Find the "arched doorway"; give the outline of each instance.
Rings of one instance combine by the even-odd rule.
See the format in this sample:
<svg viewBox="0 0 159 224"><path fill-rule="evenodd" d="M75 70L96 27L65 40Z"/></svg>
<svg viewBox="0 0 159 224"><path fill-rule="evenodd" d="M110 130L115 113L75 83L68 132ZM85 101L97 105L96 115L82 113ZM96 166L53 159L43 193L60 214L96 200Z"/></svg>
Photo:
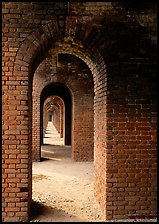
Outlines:
<svg viewBox="0 0 159 224"><path fill-rule="evenodd" d="M44 124L43 123L43 106L45 101L49 96L53 96L54 95L58 96L63 100L65 107L65 135L64 137L65 141L65 145L71 145L71 133L72 127L71 129L72 121L72 99L70 91L66 86L60 83L51 83L43 89L41 93L40 104L41 105L40 110L41 119L40 120L40 133L41 139L40 141L42 146L43 142L44 135L43 128Z"/></svg>
<svg viewBox="0 0 159 224"><path fill-rule="evenodd" d="M65 139L65 105L63 100L58 96L53 95L53 96L48 97L45 101L43 107L43 135L44 135L43 139L43 143L45 143L49 141L50 143L55 145L58 144L64 145ZM57 142L55 137L55 136L57 136ZM47 139L47 138L51 138L52 139ZM46 137L45 139L45 135L47 135ZM48 132L50 133L47 133Z"/></svg>
<svg viewBox="0 0 159 224"><path fill-rule="evenodd" d="M156 53L152 48L156 48L154 31L151 26L155 21L154 17L156 13L151 17L153 22L144 21L144 17L149 18L150 14L143 11L137 16L136 11L124 10L109 3L104 4L105 9L102 16L97 20L96 15L101 13L101 3L96 3L97 10L94 16L88 13L92 3L81 8L79 18L72 16L76 11L67 3L63 15L55 14L50 10L51 4L37 5L29 2L25 5L30 9L28 15L28 10L23 11L24 5L18 2L14 4L5 2L4 7L4 50L3 101L3 148L4 156L3 171L4 191L3 198L4 220L10 220L15 214L14 221L28 221L28 213L31 200L32 156L32 83L36 68L41 64L50 49L62 53L75 55L83 60L88 66L93 76L94 86L94 150L95 154L94 169L94 186L96 197L100 204L105 217L109 219L116 218L135 217L146 212L150 215L156 215L156 178L156 107L155 86ZM22 13L16 14L16 19L7 15L12 7ZM128 198L129 191L137 199L132 207L131 194ZM45 10L43 15L33 9L40 7ZM29 15L31 21L38 15L35 23L27 24ZM23 204L22 211L18 204L21 199ZM6 200L13 200L15 207ZM13 173L15 183L10 182ZM14 30L14 39L7 38L13 36L11 30ZM19 27L17 30L6 27ZM122 190L124 200L120 198ZM123 209L113 210L123 206ZM16 47L12 49L13 43ZM10 195L11 191L15 193Z"/></svg>
<svg viewBox="0 0 159 224"><path fill-rule="evenodd" d="M48 62L52 63L52 55L49 59L49 57L41 63L35 73L33 83L33 130L33 155L33 159L40 162L40 146L42 143L43 136L42 133L44 129L40 124L40 116L42 118L41 112L38 111L42 111L41 94L46 99L49 95L54 94L58 95L64 98L65 105L67 104L69 112L67 112L67 108L65 108L65 119L67 115L67 119L65 121L65 127L71 131L65 133L65 145L72 145L72 158L77 161L92 160L94 155L93 149L94 149L93 141L94 133L94 110L93 106L94 88L92 75L87 65L79 58L71 54L64 54L60 53L58 56L58 61L59 65L57 74L52 78L49 73L43 71L49 71L50 66L51 66ZM70 89L70 93L72 97L72 110L70 103L66 100L68 94L61 90L61 86L65 86ZM66 121L70 119L68 113L70 113L71 110L72 116L72 128L70 128L70 124ZM71 141L69 132L73 135L72 140ZM46 98L44 92L44 91L46 91ZM37 141L34 140L36 136ZM41 130L37 128L41 127Z"/></svg>
<svg viewBox="0 0 159 224"><path fill-rule="evenodd" d="M46 35L46 39L43 39L39 45L35 47L34 44L34 39L32 40L27 39L26 43L24 42L18 52L17 56L23 54L23 50L24 45L27 45L27 41L29 41L30 47L28 48L30 53L28 54L25 53L25 57L21 61L22 65L24 63L27 69L23 72L24 83L27 78L29 84L26 90L28 92L27 99L29 109L27 110L28 116L26 120L28 127L28 150L29 150L28 154L29 158L28 169L28 194L27 198L28 202L27 207L29 209L31 201L32 189L31 185L32 181L31 182L32 176L32 165L31 161L32 155L31 157L32 147L32 126L31 128L32 120L32 92L33 80L34 74L38 65L43 61L49 48L51 48L50 43L50 39L46 40L49 36L54 42L54 37L50 37L50 34ZM95 96L94 100L95 104L94 107L95 117L95 125L96 131L94 132L96 137L95 136L96 141L95 145L96 153L95 151L96 156L98 152L98 147L105 149L105 144L100 145L98 142L106 142L106 140L101 136L105 135L106 128L104 128L105 124L103 121L102 117L105 117L106 111L105 102L103 105L103 101L106 100L105 91L106 83L102 84L102 88L104 88L103 98L102 102L98 101L98 94L101 99L101 89L97 88L98 75L103 77L106 76L105 64L104 66L102 56L98 55L99 64L97 64L102 66L102 74L98 71L99 69L96 65L91 58L91 55L97 54L95 49L91 48L91 52L89 52L90 49L86 52L83 51L83 47L78 42L72 49L67 42L63 45L66 49L59 49L59 53L70 54L75 56L83 61L88 67L93 75L95 91ZM101 163L105 170L105 161L106 163L105 157L101 157L100 162L98 160L98 157L96 157L96 163ZM102 186L103 190L99 189L102 191L102 195L105 195L105 179L102 178ZM17 62L15 59L15 68L14 72L16 73L16 63L20 64L19 63L20 59L17 59ZM99 178L96 184L95 182L95 188L97 187L96 185L100 185ZM42 52L43 57L39 57L39 51ZM96 173L95 178L98 176L98 169L94 172ZM82 158L78 156L78 151L74 151L77 152L76 158ZM102 127L97 125L96 124L99 124L102 123ZM58 32L55 28L54 33ZM44 33L48 32L47 28ZM106 197L102 196L102 200ZM37 32L39 36L39 31L37 31ZM28 63L24 62L28 60ZM21 103L20 100L19 98L19 103ZM98 118L96 117L100 114ZM99 133L102 132L102 135ZM101 158L103 161L102 163ZM30 46L33 45L33 47ZM25 112L24 115L25 117Z"/></svg>

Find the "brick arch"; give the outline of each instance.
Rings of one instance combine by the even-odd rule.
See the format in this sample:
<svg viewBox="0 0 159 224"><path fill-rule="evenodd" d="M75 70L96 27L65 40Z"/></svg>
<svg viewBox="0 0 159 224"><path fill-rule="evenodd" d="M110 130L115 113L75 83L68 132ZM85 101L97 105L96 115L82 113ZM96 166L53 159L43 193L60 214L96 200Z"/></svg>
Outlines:
<svg viewBox="0 0 159 224"><path fill-rule="evenodd" d="M73 97L73 101L74 107L73 111L76 111L75 113L73 112L73 128L72 132L73 136L72 144L72 154L74 160L93 160L93 137L94 129L93 124L94 126L93 115L94 117L93 110L93 81L90 70L89 70L88 66L84 65L84 62L80 59L76 57L67 55L70 60L77 60L77 64L80 68L79 62L86 69L85 71L87 74L87 78L84 79L88 81L85 81L82 85L80 76L75 78L76 77L72 74L70 77L72 77L72 83L70 80L69 76L70 70L68 73L67 69L57 70L57 75L53 75L53 79L49 79L50 75L50 71L47 66L51 66L50 61L51 55L49 54L45 61L40 64L35 73L33 83L33 98L34 102L33 105L34 113L36 117L35 122L33 120L33 137L37 140L32 142L33 144L32 151L37 150L40 152L41 149L40 140L40 130L37 129L40 128L40 116L38 115L40 110L40 93L44 87L52 82L53 83L59 82L65 84L70 90ZM87 93L82 97L84 100L82 104L80 103L81 99L81 94L85 92L86 89ZM63 59L59 57L59 63ZM79 123L79 117L83 118ZM78 111L78 104L80 105L80 109ZM85 111L84 115L83 117L83 111ZM46 73L42 72L46 70ZM80 128L82 124L82 129ZM40 160L40 158L35 158ZM80 88L77 86L80 85ZM40 153L38 154L40 157ZM41 141L42 142L43 137ZM47 78L46 76L47 73ZM89 83L88 80L89 78ZM34 90L35 87L35 92ZM34 120L34 115L33 118Z"/></svg>
<svg viewBox="0 0 159 224"><path fill-rule="evenodd" d="M59 114L60 114L61 109L59 104L55 103L56 104L52 104L52 101L49 99L52 97L48 97L43 104L43 117L42 121L43 121L42 125L43 129L43 133L42 144L44 144L44 140L43 142L45 134L48 123L49 120L48 115L51 115L51 117L54 113L55 111L55 115L57 115L56 123L54 124L55 128L57 128L59 131L59 124L60 120L57 118L60 118ZM53 120L52 121L53 123Z"/></svg>
<svg viewBox="0 0 159 224"><path fill-rule="evenodd" d="M43 128L43 139L45 134L45 133L48 123L49 119L48 121L48 114L51 113L51 116L55 110L55 114L57 111L57 115L59 113L60 115L60 109L61 111L60 105L57 103L53 103L52 99L51 101L51 96L49 97L44 101L43 106L43 126L42 124ZM60 121L60 120L57 119L56 122L55 126L59 131L59 127L58 125ZM42 140L42 144L44 144L43 142ZM59 118L61 117L59 116L58 116Z"/></svg>
<svg viewBox="0 0 159 224"><path fill-rule="evenodd" d="M55 96L56 103L58 104L60 108L60 112L59 117L60 115L59 122L59 129L60 137L63 138L65 129L64 127L65 121L65 117L64 119L65 115L65 107L63 99L58 96Z"/></svg>
<svg viewBox="0 0 159 224"><path fill-rule="evenodd" d="M63 138L63 126L64 114L63 109L64 111L64 106L62 102L58 103L54 102L51 100L48 102L44 101L43 114L43 136L45 136L46 131L48 124L48 122L52 122L52 123L60 135L61 138ZM60 143L63 145L64 143L64 141ZM42 143L45 144L45 142ZM50 96L49 98L51 98Z"/></svg>
<svg viewBox="0 0 159 224"><path fill-rule="evenodd" d="M51 111L51 107L55 107L56 103L58 106L60 111L59 114L59 122L57 128L60 134L60 137L63 138L64 130L64 126L65 118L64 120L65 111L65 107L63 99L61 97L54 95L49 97L45 100L44 105L44 110L45 112L45 107L49 114L49 112L50 112L52 116L54 111ZM44 134L48 123L48 117L46 117L46 119L44 115L43 122L43 132ZM56 124L55 123L57 122L54 117L52 117L52 122L56 128Z"/></svg>
<svg viewBox="0 0 159 224"><path fill-rule="evenodd" d="M83 60L88 66L93 75L94 85L94 91L95 95L94 100L94 129L95 127L94 136L94 153L95 157L94 166L95 179L94 183L95 193L103 211L105 213L106 205L105 207L106 189L106 180L105 173L100 171L106 169L106 157L105 153L106 145L106 86L107 79L106 74L106 69L104 61L102 57L96 49L91 46L87 51L80 42L75 45L69 48L69 45L67 45L67 49L61 49L61 52L73 54ZM56 22L52 22L47 24L32 32L23 42L20 47L15 58L13 75L15 74L19 79L18 84L23 87L22 93L24 94L23 99L20 95L17 104L22 105L22 101L25 101L26 109L22 109L21 113L22 117L18 118L24 123L25 121L26 133L23 140L28 144L21 144L21 147L26 147L28 152L29 157L31 159L32 138L31 134L32 108L31 101L32 103L32 97L31 95L33 75L35 70L38 65L44 58L46 52L53 47L53 43L55 43L58 39L60 35L62 40L62 31L58 27ZM28 196L24 196L29 203L25 206L29 209L31 201L31 160L29 159L27 164L28 168L28 179L26 176L26 181L28 184ZM99 170L99 163L103 165ZM40 57L41 54L44 57Z"/></svg>
<svg viewBox="0 0 159 224"><path fill-rule="evenodd" d="M95 47L91 46L91 44L87 46L87 51L81 41L73 41L71 47L69 39L65 38L63 32L59 28L57 22L54 21L46 24L33 31L32 33L28 35L19 48L16 54L13 68L14 72L25 76L27 73L30 74L30 82L32 82L34 72L37 67L40 63L45 57L47 52L52 49L55 49L52 51L58 51L58 53L68 53L76 56L86 63L93 75L94 84L96 85L99 78L100 80L100 75L106 75L106 68L104 60L102 56ZM64 45L60 47L54 47L54 44L56 41ZM64 43L60 42L64 40Z"/></svg>
<svg viewBox="0 0 159 224"><path fill-rule="evenodd" d="M152 29L151 24L156 22L149 21L145 18L153 18L150 14L143 11L143 15L138 17L136 13L128 13L121 15L122 11L115 7L112 11L108 12L109 16L103 17L103 21L96 23L92 19L92 24L88 23L97 27L96 32L91 32L83 22L84 31L80 38L89 37L86 41L85 48L79 45L71 46L72 50L72 54L76 54L88 63L90 58L90 68L93 74L95 86L95 168L95 194L99 193L97 198L101 205L108 219L117 218L117 219L141 216L152 215L156 214L156 111L156 99L154 90L156 86L156 61L154 49L148 47L146 38L141 38L144 32L138 32L146 28L153 41L153 31L156 32L156 28ZM13 5L9 3L5 11L7 15L2 18L6 24L4 35L8 48L5 47L4 52L5 57L10 63L6 63L5 68L10 72L4 72L4 96L3 101L4 105L3 110L4 127L3 144L4 155L3 172L3 194L3 214L4 220L27 221L28 216L31 192L31 157L30 153L32 148L31 129L31 87L33 75L37 66L42 60L41 56L49 49L54 48L54 42L59 39L59 33L63 38L63 33L57 25L57 21L53 21L30 33L26 39L20 38L27 32L18 30L14 34L18 38L11 39L16 41L17 47L21 41L22 44L18 51L15 49L10 49L11 41L8 37L12 35L13 29L7 29L17 23L17 28L25 20L17 19L10 19L11 24L7 24L10 18L9 14L14 8L16 11L17 4ZM111 65L106 68L111 74L107 79L105 71L105 62L102 66L102 58L96 54L94 48L99 50L104 57L107 58ZM28 31L32 27L37 27L37 23L30 26L23 24ZM100 35L104 36L103 47L101 45ZM120 22L124 20L128 29ZM136 30L136 22L141 24ZM131 41L136 37L134 42L128 41L129 36ZM134 30L134 35L130 34L132 29ZM11 176L15 177L12 184ZM121 21L118 20L118 14L121 19ZM141 52L146 49L147 53ZM87 54L84 48L88 49ZM126 41L126 46L122 47ZM13 61L15 61L13 71ZM104 91L105 86L109 86ZM100 26L105 25L104 29ZM45 21L41 19L40 23ZM14 202L14 208L11 202ZM111 54L107 53L111 50ZM122 32L124 35L122 39Z"/></svg>
<svg viewBox="0 0 159 224"><path fill-rule="evenodd" d="M65 84L69 89L72 95L73 99L73 111L77 113L73 112L73 123L72 128L73 126L72 133L73 139L71 144L72 146L72 155L74 160L93 160L93 130L94 132L93 123L93 95L92 91L93 89L92 82L89 78L90 82L86 85L81 86L80 78L74 78L72 73L72 82L67 80L67 78L61 79L61 74L58 78L58 71L56 76L52 80L48 82L43 74L43 68L48 72L47 66L42 66L42 70L41 67L38 73L38 68L35 74L34 85L36 82L40 84L36 86L37 91L34 91L33 98L35 98L33 105L35 109L35 104L39 105L34 111L36 118L33 124L35 128L33 128L33 138L40 139L40 130L38 130L38 126L40 129L40 117L37 112L40 111L40 94L41 90L47 85L51 83L55 83L59 82ZM32 143L37 147L32 147L32 151L41 151L40 141L41 140L37 140ZM84 103L80 104L81 98L81 94L87 87L87 93L84 97ZM62 76L68 77L69 75L66 69L61 71ZM38 153L39 156L34 159L40 160L40 153ZM80 115L82 118L81 122L78 122ZM78 101L80 106L80 110L76 109L78 108ZM83 117L83 111L85 111L85 115ZM87 80L91 73L89 72ZM80 85L80 88L76 85ZM47 73L49 77L49 73L47 72ZM36 97L34 96L36 92ZM37 123L34 125L35 121ZM80 128L82 124L82 129ZM41 141L42 142L43 137ZM89 113L89 118L88 116ZM34 120L34 115L33 118Z"/></svg>
<svg viewBox="0 0 159 224"><path fill-rule="evenodd" d="M43 118L42 111L43 111L42 108L44 103L47 98L52 96L56 96L62 99L64 103L65 113L64 112L65 118L64 117L65 123L65 135L64 137L66 146L67 145L71 145L71 132L72 110L72 94L70 89L65 85L61 83L50 83L44 87L41 93L40 100L40 104L41 110L40 108L41 114L40 118L41 122L41 144L43 141L43 134L42 129L43 131L42 125L43 127L42 116ZM41 150L40 147L39 150Z"/></svg>
<svg viewBox="0 0 159 224"><path fill-rule="evenodd" d="M54 110L52 110L52 115L54 115L53 118L54 116L53 123L58 132L59 134L60 132L60 119L61 109L60 105L56 102L53 102L52 107ZM50 106L51 108L50 104L48 110L50 110L51 113L51 111ZM53 113L54 112L56 113Z"/></svg>
<svg viewBox="0 0 159 224"><path fill-rule="evenodd" d="M46 24L31 32L22 43L17 52L15 59L14 66L13 66L15 71L28 71L29 73L33 73L40 62L44 59L45 55L45 52L52 46L53 42L55 42L60 39L58 38L63 36L62 35L62 31L59 29L57 21L53 21ZM40 53L42 53L40 58Z"/></svg>

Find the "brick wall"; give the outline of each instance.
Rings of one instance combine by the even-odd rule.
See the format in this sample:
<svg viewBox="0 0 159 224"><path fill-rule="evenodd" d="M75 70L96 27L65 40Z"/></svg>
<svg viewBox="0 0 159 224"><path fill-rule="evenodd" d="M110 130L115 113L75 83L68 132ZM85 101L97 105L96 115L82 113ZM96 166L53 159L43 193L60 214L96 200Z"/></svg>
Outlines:
<svg viewBox="0 0 159 224"><path fill-rule="evenodd" d="M107 207L108 213L107 217L121 218L144 218L146 217L153 218L156 213L156 178L154 173L157 162L157 157L155 148L156 130L156 122L153 116L156 114L154 105L155 97L155 83L154 76L155 72L151 65L141 64L135 65L124 65L120 74L115 72L109 81L110 81L109 89L111 93L109 97L109 102L110 106L108 110L108 132L107 136L109 149L107 157L107 179L109 186L107 190Z"/></svg>
<svg viewBox="0 0 159 224"><path fill-rule="evenodd" d="M46 103L46 100L43 107L43 127L42 125L43 131L43 137L45 137L46 130L48 123L49 119L48 121L48 116L52 113L48 113L48 107ZM42 156L37 156L35 155L34 158L35 160L35 158L39 158L39 162L40 161L40 157ZM34 151L35 154L36 154L36 151L38 154L39 151L42 152L39 150Z"/></svg>
<svg viewBox="0 0 159 224"><path fill-rule="evenodd" d="M72 157L76 160L88 160L93 159L93 122L93 79L88 69L84 64L84 63L75 57L65 54L59 55L59 62L58 62L60 66L57 74L55 74L53 78L48 79L50 75L50 69L51 59L47 58L45 60L36 70L33 82L33 93L34 105L33 117L35 113L35 117L33 119L33 136L36 136L35 142L33 142L33 153L35 148L35 157L33 156L34 159L39 160L41 159L37 156L41 154L36 152L38 148L40 152L40 141L37 141L40 137L39 127L40 123L40 114L39 110L40 106L40 99L41 91L48 85L55 82L66 84L70 89L72 94L72 98L71 100L73 105L72 112L72 141ZM60 134L60 109L59 102L54 103L55 110L54 111L54 125ZM67 124L65 132L67 135ZM38 102L38 107L36 107L37 103L34 102ZM45 68L45 76L43 71Z"/></svg>
<svg viewBox="0 0 159 224"><path fill-rule="evenodd" d="M47 75L47 63L44 63L50 49L54 56L61 53L74 55L71 62L75 56L86 64L92 73L89 77L90 83L86 81L87 79L79 74L77 80L74 73L61 73L52 80L54 84L58 82L65 84L73 96L72 105L73 110L72 117L72 140L73 151L74 159L80 159L92 155L92 151L87 151L87 155L83 153L85 148L78 148L77 140L84 142L83 133L88 138L90 146L94 135L94 192L103 212L104 217L109 220L114 219L155 217L157 210L156 200L157 184L157 149L157 131L156 66L156 22L157 14L154 6L150 8L139 8L131 7L125 8L118 3L80 3L74 2L69 5L65 3L51 2L47 4L43 2L2 2L2 9L2 123L2 217L4 222L28 221L31 199L32 172L31 153L36 143L40 144L39 138L35 140L34 132L35 128L32 122L33 115L35 110L42 112L40 105L40 95L36 92L32 95L33 84L37 71L43 67ZM87 134L92 132L81 131L78 137L78 131L82 128L79 119L85 124L85 130L89 127L93 133L89 137ZM44 89L51 81L38 73ZM93 105L92 99L92 76L94 84L94 113L89 117ZM39 129L40 133L43 137L43 130ZM83 113L86 107L88 112ZM73 23L74 29L70 30ZM73 62L70 68L74 68ZM69 64L66 65L69 71ZM92 127L94 124L94 132Z"/></svg>
<svg viewBox="0 0 159 224"><path fill-rule="evenodd" d="M54 20L56 16L52 13L57 10L57 5L61 5L61 11L65 13L65 3L50 3L47 6L36 3L24 3L10 2L6 3L2 2L3 14L2 20L3 24L3 35L2 40L3 54L2 58L3 62L3 72L2 76L3 94L2 98L3 102L3 110L2 114L3 126L3 139L2 137L3 158L2 173L3 177L2 196L2 211L3 221L6 222L28 221L29 213L29 209L31 201L31 141L31 126L32 122L31 113L31 104L32 100L31 93L31 84L28 86L31 80L31 74L33 70L31 67L31 61L33 58L32 50L37 54L38 42L37 40L31 48L30 47L32 40L36 37L31 35L32 39L27 39L28 35L35 29L42 25L44 21ZM51 6L55 7L51 11L47 11Z"/></svg>

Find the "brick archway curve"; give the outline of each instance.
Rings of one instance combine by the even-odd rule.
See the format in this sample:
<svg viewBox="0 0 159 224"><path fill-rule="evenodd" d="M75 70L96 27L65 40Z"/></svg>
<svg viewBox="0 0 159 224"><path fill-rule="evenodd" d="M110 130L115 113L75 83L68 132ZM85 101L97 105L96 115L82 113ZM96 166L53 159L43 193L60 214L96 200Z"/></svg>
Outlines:
<svg viewBox="0 0 159 224"><path fill-rule="evenodd" d="M42 144L44 144L44 138L47 126L49 121L50 121L54 124L55 127L59 134L60 132L60 121L61 107L58 103L50 101L46 103L44 101L43 110L43 123L42 125L43 129L43 133L42 140L43 140ZM50 114L53 119L51 120L49 120L48 115Z"/></svg>
<svg viewBox="0 0 159 224"><path fill-rule="evenodd" d="M38 65L44 58L47 51L52 48L54 42L62 40L64 36L64 32L58 27L57 22L50 22L29 34L23 42L20 47L15 58L13 76L17 77L21 80L19 83L20 86L23 85L23 92L25 96L26 105L27 105L25 109L21 109L22 113L21 121L25 121L25 126L26 130L24 138L26 140L27 138L28 152L28 160L27 162L28 176L26 176L26 181L28 184L28 193L25 197L28 202L29 203L25 205L29 208L31 203L31 196L32 192L31 185L31 180L32 172L31 165L31 159L32 138L31 134L32 106L32 85L33 75ZM98 151L102 151L105 152L106 146L106 88L107 78L106 71L106 67L103 59L99 52L95 48L90 45L86 50L80 42L75 45L66 49L60 52L73 54L83 60L87 64L91 71L93 75L94 85L94 91L95 95L94 100L94 147L95 154L94 167L95 179L94 183L95 195L99 197L97 198L105 216L106 212L106 202L105 204L106 196L106 175L104 171L101 176L101 170L106 170L106 157L105 153L99 154L98 156ZM21 105L21 96L17 101L17 105ZM103 164L99 171L98 163ZM20 125L19 129L20 128L25 128ZM105 135L105 138L101 137ZM24 144L26 148L26 144L24 143ZM20 145L23 147L23 144ZM97 192L101 192L100 194Z"/></svg>
<svg viewBox="0 0 159 224"><path fill-rule="evenodd" d="M55 108L53 109L54 113L55 111L56 117L54 125L58 132L60 132L60 115L61 109L60 105L56 102L54 102L52 106L53 107L51 108ZM51 106L49 105L50 106L47 108L43 108L45 111L45 109L49 110ZM46 107L46 105L44 106ZM51 110L50 111L51 113Z"/></svg>
<svg viewBox="0 0 159 224"><path fill-rule="evenodd" d="M64 126L65 118L64 120L65 112L65 107L63 99L61 97L54 95L48 98L49 103L48 101L49 106L51 102L52 103L54 104L52 105L56 105L56 103L57 103L60 109L59 120L59 125L58 130L60 134L60 137L63 138L63 133L65 130L64 131ZM52 121L55 126L55 120L53 119Z"/></svg>
<svg viewBox="0 0 159 224"><path fill-rule="evenodd" d="M65 138L65 145L71 145L71 141L72 134L71 136L72 129L71 125L72 121L72 93L70 88L66 85L62 83L58 82L52 82L45 86L44 86L41 92L40 97L40 127L42 127L42 119L43 117L42 113L43 109L43 105L44 103L47 98L52 96L55 95L62 99L64 104L65 110L65 114L64 112L65 119L64 117L65 123L64 121L65 129L64 127L65 131L66 129L67 126L67 130L64 134L65 134L64 140ZM40 134L41 139L41 143L43 142L42 137L43 139L42 130L41 128L41 136ZM39 151L41 151L41 147L39 147Z"/></svg>
<svg viewBox="0 0 159 224"><path fill-rule="evenodd" d="M52 122L55 127L60 134L60 137L63 138L63 131L64 127L63 126L65 119L64 120L65 110L65 106L64 101L61 97L54 95L52 95L46 99L43 106L43 115L46 109L48 114L49 112L52 116ZM47 124L48 124L48 119L46 116L46 120L45 122L45 117L43 116L43 137L45 132ZM59 116L55 117L53 116L55 112L55 116L57 110L58 115Z"/></svg>
<svg viewBox="0 0 159 224"><path fill-rule="evenodd" d="M55 104L55 101L58 105L60 109L60 118L59 123L60 121L59 126L60 124L59 129L60 137L62 138L64 137L63 134L65 130L64 129L65 118L64 120L65 112L65 107L63 99L61 97L54 95L53 95L49 97L45 100L43 107L43 136L44 136L47 126L48 122L48 115L50 114L52 118L52 120L51 120L55 127L56 124L55 123L54 124L55 120L53 116L53 114L54 112L52 111L56 110L54 102ZM53 108L55 109L51 109L51 107Z"/></svg>

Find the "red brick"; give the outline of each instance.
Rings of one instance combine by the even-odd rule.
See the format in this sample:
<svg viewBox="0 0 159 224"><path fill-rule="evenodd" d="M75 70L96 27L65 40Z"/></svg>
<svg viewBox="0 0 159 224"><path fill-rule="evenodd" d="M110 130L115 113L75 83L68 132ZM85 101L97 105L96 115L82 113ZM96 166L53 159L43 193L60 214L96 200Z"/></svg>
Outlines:
<svg viewBox="0 0 159 224"><path fill-rule="evenodd" d="M3 91L2 102L2 133L3 161L2 168L4 173L3 178L3 221L15 222L28 221L28 204L15 201L24 198L29 201L29 192L18 192L21 186L31 185L28 175L31 171L30 161L30 151L32 147L33 159L38 160L40 156L40 93L50 82L43 74L47 76L52 62L47 55L49 48L58 45L57 50L69 53L72 58L69 66L64 60L60 65L61 72L53 78L53 82L64 83L71 90L72 98L72 158L76 161L93 160L95 150L94 175L94 192L106 219L126 219L132 216L144 218L148 214L156 215L155 195L157 187L156 178L157 168L156 153L157 139L156 128L157 124L155 66L155 50L156 46L153 42L156 36L155 23L156 14L155 10L136 10L129 12L129 20L127 20L127 11L125 7L121 19L119 3L115 4L101 2L86 2L82 3L72 2L69 13L79 16L79 24L77 36L71 43L61 41L64 35L54 28L57 23L55 15L64 14L66 25L61 27L64 34L69 28L68 23L71 18L62 2L59 8L54 9L54 4L45 4L45 8L41 3L36 4L31 2L2 2L2 18L2 56L2 87ZM63 104L59 104L54 123L61 135L65 132L59 117ZM47 109L44 103L44 133L47 125ZM142 30L140 21L134 20L134 14L138 17L142 17ZM30 102L33 89L33 115ZM90 76L83 78L81 74L88 74ZM80 43L76 41L79 32ZM43 35L37 28L42 27ZM42 60L36 61L39 54ZM84 71L81 65L89 68ZM132 198L137 201L134 205ZM30 124L31 117L34 123ZM31 126L33 131L31 139ZM60 43L57 36L61 37ZM144 20L148 16L150 20ZM149 206L149 201L153 203ZM87 19L90 20L88 25ZM103 35L106 31L107 35Z"/></svg>

